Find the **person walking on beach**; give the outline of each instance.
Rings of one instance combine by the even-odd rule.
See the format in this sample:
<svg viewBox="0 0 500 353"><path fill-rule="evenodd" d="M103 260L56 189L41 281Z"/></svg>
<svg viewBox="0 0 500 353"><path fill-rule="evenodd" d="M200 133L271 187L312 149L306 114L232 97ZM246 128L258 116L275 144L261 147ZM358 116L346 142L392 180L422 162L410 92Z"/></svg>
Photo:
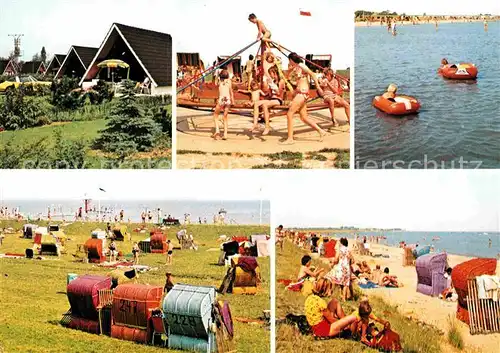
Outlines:
<svg viewBox="0 0 500 353"><path fill-rule="evenodd" d="M173 247L174 247L172 243L171 244L171 240L167 240L167 255L166 264L168 265L172 265Z"/></svg>
<svg viewBox="0 0 500 353"><path fill-rule="evenodd" d="M140 264L139 263L139 254L140 248L139 250L138 243L136 242L134 242L132 250L132 252L134 260L134 265Z"/></svg>

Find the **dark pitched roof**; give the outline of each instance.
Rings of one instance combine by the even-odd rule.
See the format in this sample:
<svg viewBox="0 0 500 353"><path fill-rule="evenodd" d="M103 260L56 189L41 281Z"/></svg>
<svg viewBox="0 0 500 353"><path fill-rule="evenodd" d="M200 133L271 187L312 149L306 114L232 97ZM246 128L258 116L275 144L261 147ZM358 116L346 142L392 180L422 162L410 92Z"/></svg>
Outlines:
<svg viewBox="0 0 500 353"><path fill-rule="evenodd" d="M0 60L0 75L2 75L10 60Z"/></svg>
<svg viewBox="0 0 500 353"><path fill-rule="evenodd" d="M59 65L63 65L62 64L66 56L66 54L56 54L54 55L57 60L59 63Z"/></svg>
<svg viewBox="0 0 500 353"><path fill-rule="evenodd" d="M172 86L172 37L168 34L143 29L115 23L116 26L122 34L146 69L150 74L156 83L160 86Z"/></svg>
<svg viewBox="0 0 500 353"><path fill-rule="evenodd" d="M98 48L87 47L79 46L73 46L74 50L75 50L82 61L86 69L89 65L90 65L96 54L98 50Z"/></svg>
<svg viewBox="0 0 500 353"><path fill-rule="evenodd" d="M28 62L24 62L21 69L21 73L26 74L34 73L38 73L38 69L39 69L42 63L42 61L26 61Z"/></svg>

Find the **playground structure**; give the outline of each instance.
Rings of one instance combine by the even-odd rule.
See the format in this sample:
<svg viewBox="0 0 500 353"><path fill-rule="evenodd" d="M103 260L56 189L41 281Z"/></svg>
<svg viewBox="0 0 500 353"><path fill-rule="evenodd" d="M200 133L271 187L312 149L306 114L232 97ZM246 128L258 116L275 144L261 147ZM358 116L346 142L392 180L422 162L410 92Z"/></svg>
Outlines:
<svg viewBox="0 0 500 353"><path fill-rule="evenodd" d="M266 50L271 49L267 42L256 40L232 55L227 57L217 57L220 61L213 66L208 68L189 82L179 80L177 84L181 87L177 89L178 96L177 106L195 109L213 109L218 98L218 87L212 82L206 82L207 77L212 74L218 69L225 66L229 66L234 67L233 62L239 60L239 55L260 42L260 45L257 52L261 55L256 55L258 67L257 78L263 88L264 65L264 61L258 58L265 58ZM240 101L248 102L249 96L236 90L248 90L248 83L235 83L234 100L239 103L231 105L230 113L242 115L248 115L252 114L253 107L249 107ZM288 103L293 97L294 93L293 88L287 77L287 72L281 69L281 63L277 64L280 78L285 80L287 89L285 95L285 102L281 105L272 107L270 117L271 118L285 115L288 110ZM317 63L331 63L331 56L323 55L317 58L310 54L305 57L300 57L308 67L318 69L322 71L326 68ZM313 103L319 98L316 88L311 88L309 94L309 99L307 102L308 113L329 108L327 103ZM349 89L350 83L350 79L334 73L334 77L338 80L340 89L346 88ZM286 52L291 53L292 51L281 45L271 43L272 48L276 49L284 55L287 56ZM190 88L189 99L186 94L181 94Z"/></svg>

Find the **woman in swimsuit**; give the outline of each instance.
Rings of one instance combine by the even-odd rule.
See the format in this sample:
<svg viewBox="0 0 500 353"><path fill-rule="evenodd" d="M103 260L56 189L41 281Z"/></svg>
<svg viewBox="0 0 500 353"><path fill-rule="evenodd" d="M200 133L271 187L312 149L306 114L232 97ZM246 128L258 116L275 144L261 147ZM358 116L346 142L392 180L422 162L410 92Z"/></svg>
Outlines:
<svg viewBox="0 0 500 353"><path fill-rule="evenodd" d="M288 57L293 74L297 76L297 81L295 95L289 107L287 114L288 135L283 144L294 144L293 135L294 131L293 124L293 115L298 112L302 121L310 126L318 132L320 136L320 142L327 133L323 130L315 123L308 118L307 109L307 101L309 98L309 79L312 78L320 95L323 93L315 74L304 64L302 59L298 55L297 53L291 53Z"/></svg>
<svg viewBox="0 0 500 353"><path fill-rule="evenodd" d="M328 104L334 128L335 127L340 126L339 125L334 116L335 103L336 104L344 108L348 123L350 123L350 104L342 97L338 94L340 93L339 84L337 80L334 76L334 73L332 69L325 69L324 73L325 77L321 82L321 87L324 93L323 98L324 102Z"/></svg>
<svg viewBox="0 0 500 353"><path fill-rule="evenodd" d="M283 97L285 85L284 80L280 80L277 67L273 66L268 70L269 76L264 76L263 79L264 91L268 93L268 98L264 100L259 101L258 105L261 106L264 114L265 124L265 128L262 135L268 135L270 131L270 114L269 109L275 106L283 105Z"/></svg>
<svg viewBox="0 0 500 353"><path fill-rule="evenodd" d="M213 118L215 127L215 133L211 136L216 140L220 138L219 119L219 115L222 109L223 113L223 123L224 130L222 139L225 140L227 139L228 122L228 115L230 107L234 102L234 97L232 87L232 82L229 77L229 74L227 70L222 70L220 75L219 92L219 98L215 109Z"/></svg>

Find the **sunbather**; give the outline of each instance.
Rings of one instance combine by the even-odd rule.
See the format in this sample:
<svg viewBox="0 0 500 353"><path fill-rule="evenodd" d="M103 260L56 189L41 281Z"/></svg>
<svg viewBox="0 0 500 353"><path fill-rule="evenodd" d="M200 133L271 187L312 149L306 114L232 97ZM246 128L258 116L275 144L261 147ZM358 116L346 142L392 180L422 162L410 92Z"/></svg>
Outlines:
<svg viewBox="0 0 500 353"><path fill-rule="evenodd" d="M328 304L321 297L326 295L331 289L331 283L325 279L320 279L315 284L313 288L313 293L307 297L304 307L307 320L312 329L313 334L317 337L332 337L337 336L343 332L349 333L350 325L356 321L356 317L354 315L346 316L338 300L332 299Z"/></svg>
<svg viewBox="0 0 500 353"><path fill-rule="evenodd" d="M313 267L311 267L312 258L308 255L304 255L302 258L301 263L302 263L301 267L299 271L298 280L299 281L310 278L316 279L320 277L319 276L323 274L325 270L323 269L316 269Z"/></svg>
<svg viewBox="0 0 500 353"><path fill-rule="evenodd" d="M351 331L353 335L359 337L361 342L369 346L373 345L371 344L371 338L376 336L379 332L374 325L370 325L370 320L383 324L385 329L390 329L390 324L387 320L380 319L372 313L372 309L367 298L360 300L358 309L352 314L356 318L355 322L351 326Z"/></svg>
<svg viewBox="0 0 500 353"><path fill-rule="evenodd" d="M379 283L380 286L389 287L399 287L403 286L398 282L398 280L396 276L389 275L389 269L387 266L384 270L384 274L381 279Z"/></svg>

